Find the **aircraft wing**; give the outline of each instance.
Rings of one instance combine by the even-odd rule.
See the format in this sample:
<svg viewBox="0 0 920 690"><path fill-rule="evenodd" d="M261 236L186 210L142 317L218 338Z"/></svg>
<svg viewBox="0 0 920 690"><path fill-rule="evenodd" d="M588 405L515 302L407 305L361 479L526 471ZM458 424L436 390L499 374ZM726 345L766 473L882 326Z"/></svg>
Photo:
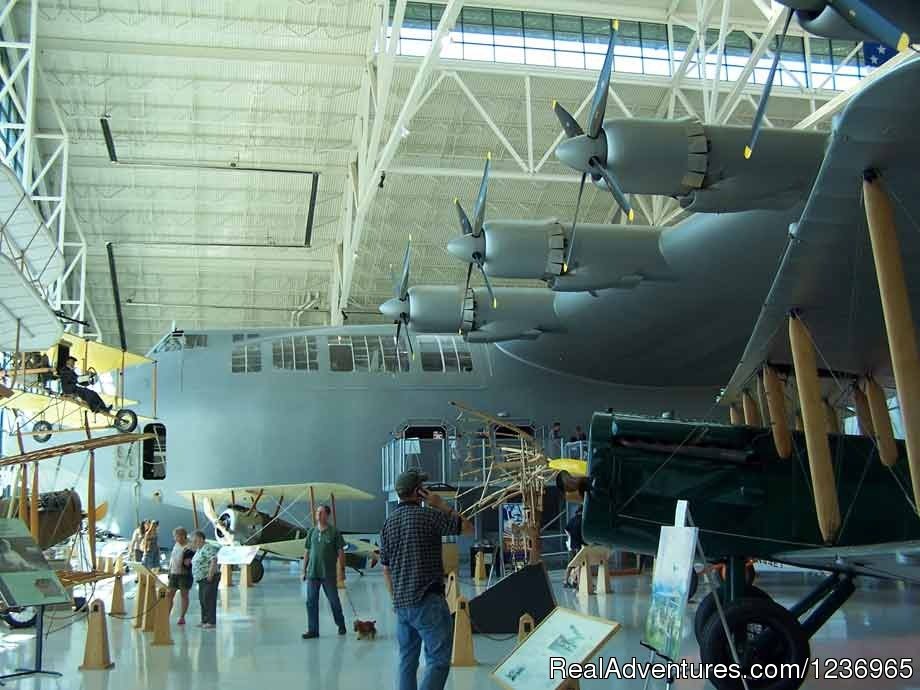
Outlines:
<svg viewBox="0 0 920 690"><path fill-rule="evenodd" d="M823 164L799 222L791 227L790 239L752 335L721 400L735 401L765 361L775 365L787 365L792 362L786 319L791 310L797 310L814 339L819 368L856 374L869 373L886 386L891 382L890 363L882 311L862 199L862 171L876 168L893 201L915 322L920 322L920 252L920 197L915 193L920 185L920 131L917 126L920 115L917 99L906 95L920 91L920 60L913 58L872 83L853 99L835 122Z"/></svg>
<svg viewBox="0 0 920 690"><path fill-rule="evenodd" d="M124 362L124 367L129 367L154 362L150 358L130 352L122 353L121 349L104 344L97 341L91 341L69 333L65 333L58 343L69 346L70 355L76 358L80 369L84 372L91 368L95 369L98 373L119 370ZM57 360L57 344L46 352L50 361L57 365L61 365Z"/></svg>
<svg viewBox="0 0 920 690"><path fill-rule="evenodd" d="M304 539L282 541L265 543L254 545L264 552L283 558L294 560L300 559L304 552ZM378 549L373 543L343 534L346 544L344 550L346 554L352 554L371 558L375 556Z"/></svg>
<svg viewBox="0 0 920 690"><path fill-rule="evenodd" d="M0 216L3 220L2 234L4 238L4 244L12 246L12 253L26 263L32 275L42 284L48 285L60 276L64 269L64 257L35 204L29 199L16 173L4 164L0 164ZM3 251L10 252L9 248L5 246Z"/></svg>
<svg viewBox="0 0 920 690"><path fill-rule="evenodd" d="M209 489L187 490L176 493L190 501L193 495L197 499L209 499L216 503L238 502L245 498L253 500L260 496L293 502L311 499L311 490L313 499L319 503L329 502L334 497L336 501L373 500L373 495L347 485L334 483L318 482L314 483L286 484Z"/></svg>
<svg viewBox="0 0 920 690"><path fill-rule="evenodd" d="M843 570L888 579L894 579L920 583L920 541L901 542L847 547L832 547L779 553L774 556L776 561L814 569L833 571Z"/></svg>
<svg viewBox="0 0 920 690"><path fill-rule="evenodd" d="M0 458L0 468L25 463L59 458L65 454L83 452L108 447L141 441L156 437L156 434L132 433L119 433L47 447L17 455L10 455ZM98 511L102 507L97 505L97 520L105 514L100 515Z"/></svg>
<svg viewBox="0 0 920 690"><path fill-rule="evenodd" d="M89 408L81 402L56 395L37 393L15 390L11 396L0 399L0 408L7 408L20 410L34 418L41 418L66 428L80 428L83 423L83 415ZM116 397L104 394L99 394L107 404L116 404ZM137 401L125 399L123 407L130 407L137 404Z"/></svg>

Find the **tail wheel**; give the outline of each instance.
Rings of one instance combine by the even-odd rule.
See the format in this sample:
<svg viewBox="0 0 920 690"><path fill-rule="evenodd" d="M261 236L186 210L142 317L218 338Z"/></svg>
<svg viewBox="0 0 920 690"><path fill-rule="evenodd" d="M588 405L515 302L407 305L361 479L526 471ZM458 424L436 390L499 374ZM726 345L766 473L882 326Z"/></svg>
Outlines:
<svg viewBox="0 0 920 690"><path fill-rule="evenodd" d="M800 678L746 678L748 690L797 690L805 680L805 667L810 657L810 648L806 632L788 610L769 599L745 597L726 604L724 611L726 624L736 649L742 672L748 674L754 664L760 664L761 672L767 664L794 664L803 670ZM701 662L709 664L732 664L734 660L720 616L711 616L700 637ZM713 677L708 680L719 690L745 690L744 682L739 678L719 678Z"/></svg>
<svg viewBox="0 0 920 690"><path fill-rule="evenodd" d="M250 574L250 581L254 584L258 583L263 579L265 570L261 559L257 558L252 561L249 566Z"/></svg>
<svg viewBox="0 0 920 690"><path fill-rule="evenodd" d="M694 630L695 636L698 642L701 640L703 632L710 619L714 616L718 617L718 612L715 600L716 592L709 592L701 601L697 608L694 619ZM750 584L745 591L745 598L770 599L770 596L764 591ZM723 610L726 605L723 600ZM721 596L721 590L719 590Z"/></svg>
<svg viewBox="0 0 920 690"><path fill-rule="evenodd" d="M29 628L34 626L37 620L38 612L37 607L23 607L19 608L8 609L0 614L0 616L11 629L16 629Z"/></svg>
<svg viewBox="0 0 920 690"><path fill-rule="evenodd" d="M137 416L134 411L127 409L121 409L116 412L113 425L117 430L123 433L128 433L135 430L137 427Z"/></svg>
<svg viewBox="0 0 920 690"><path fill-rule="evenodd" d="M32 425L33 437L36 442L41 443L45 443L51 439L53 427L50 422L43 420L38 420Z"/></svg>

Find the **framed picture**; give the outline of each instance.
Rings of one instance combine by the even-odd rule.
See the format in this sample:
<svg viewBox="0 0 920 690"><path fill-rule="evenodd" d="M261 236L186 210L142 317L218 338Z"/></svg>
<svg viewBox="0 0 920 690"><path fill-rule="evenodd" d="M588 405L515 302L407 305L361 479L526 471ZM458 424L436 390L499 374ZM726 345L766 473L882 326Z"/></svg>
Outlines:
<svg viewBox="0 0 920 690"><path fill-rule="evenodd" d="M570 609L557 607L536 627L532 633L509 654L490 674L499 685L508 690L556 690L566 682L557 672L555 679L550 675L550 658L564 658L567 665L573 663L583 663L594 657L608 640L620 630L621 625L617 622L580 613Z"/></svg>
<svg viewBox="0 0 920 690"><path fill-rule="evenodd" d="M683 621L688 598L698 531L695 527L666 526L661 528L659 546L653 575L651 600L645 628L645 642L667 658L675 661L679 659Z"/></svg>

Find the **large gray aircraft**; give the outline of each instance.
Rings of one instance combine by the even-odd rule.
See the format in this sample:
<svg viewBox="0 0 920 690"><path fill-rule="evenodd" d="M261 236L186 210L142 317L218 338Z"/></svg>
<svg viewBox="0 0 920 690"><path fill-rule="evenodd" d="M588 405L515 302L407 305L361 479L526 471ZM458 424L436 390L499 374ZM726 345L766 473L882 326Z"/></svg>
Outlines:
<svg viewBox="0 0 920 690"><path fill-rule="evenodd" d="M866 336L856 342L842 329L827 328L822 337L851 346L846 370L879 372L887 368L877 291L862 280L872 263L859 221L860 171L872 167L883 170L890 190L905 202L896 212L900 228L909 228L917 214L914 123L920 86L920 62L910 60L852 100L832 133L746 129L694 122L604 119L611 61L607 59L585 128L559 106L554 109L568 137L558 149L559 159L612 194L629 218L628 193L672 195L694 215L672 228L636 228L630 225L586 224L575 221L486 219L489 162L470 218L458 202L459 233L447 250L468 265L466 286L410 286L411 258L409 251L393 299L380 307L397 325L396 334L387 326L194 332L167 336L156 349L159 417L166 429L166 476L140 481L120 457L106 491L115 532L128 533L137 514L159 516L165 527L191 518L177 491L187 488L315 481L340 482L380 494L380 450L394 429L409 419L452 419L450 400L545 425L557 419L569 430L600 409L657 415L667 411L684 418L725 418L713 405L722 387L739 388L763 356L789 356L771 349L768 294L778 310L846 300L860 286L860 329ZM814 227L818 201L852 214L834 221L847 229L845 245L835 244L831 269L809 272L810 263L789 264L790 251L800 246L801 229ZM351 530L378 529L381 502L351 507L343 517ZM547 287L492 287L489 277L541 279ZM152 369L127 380L127 395L150 388ZM833 179L829 168L845 159L851 178ZM474 269L485 278L485 287L469 286ZM775 291L781 277L788 290Z"/></svg>

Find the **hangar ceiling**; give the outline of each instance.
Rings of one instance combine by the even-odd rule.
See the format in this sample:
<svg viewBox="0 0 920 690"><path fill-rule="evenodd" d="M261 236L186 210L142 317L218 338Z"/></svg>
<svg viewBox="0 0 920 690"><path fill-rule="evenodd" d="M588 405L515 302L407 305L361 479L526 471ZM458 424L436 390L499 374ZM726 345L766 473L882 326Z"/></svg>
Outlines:
<svg viewBox="0 0 920 690"><path fill-rule="evenodd" d="M104 244L113 242L130 348L146 349L174 324L183 329L330 323L379 321L375 306L392 295L391 274L412 234L412 283L462 283L465 267L448 256L444 244L458 232L453 196L471 206L487 150L493 153L493 171L486 217L572 219L578 178L551 156L560 128L550 109L554 98L574 112L590 95L597 73L592 69L464 59L461 49L470 38L458 26L441 45L444 58L429 49L441 12L468 21L460 2L439 3L420 55L400 55L386 47L387 25L405 12L401 37L418 36L420 4L393 0L231 1L135 3L124 0L42 0L36 16L39 73L38 132L50 127L55 103L68 133L67 219L87 238L86 297L103 338L115 341L116 325ZM500 0L465 5L550 14L564 7L569 16L643 21L667 27L664 74L641 74L615 65L608 117L692 116L706 122L750 123L770 56L769 47L779 21L767 0L575 0ZM768 111L769 127L826 126L847 91L866 70L856 68L861 56L857 45L836 47L838 76L854 71L850 81L796 72L795 59L783 54L784 84L776 87ZM700 50L691 44L688 57L680 60L678 37L688 43L701 25L708 28L703 47L715 61L723 37L747 35L756 54L759 41L766 50L751 64L757 84L693 77ZM669 224L683 217L671 199L637 199L639 224ZM610 195L590 187L580 215L585 221L608 222L614 213ZM18 26L28 25L30 3L20 0L11 17ZM100 121L107 118L118 163L111 162ZM729 76L735 77L749 60L744 56ZM317 182L310 226L314 172Z"/></svg>

